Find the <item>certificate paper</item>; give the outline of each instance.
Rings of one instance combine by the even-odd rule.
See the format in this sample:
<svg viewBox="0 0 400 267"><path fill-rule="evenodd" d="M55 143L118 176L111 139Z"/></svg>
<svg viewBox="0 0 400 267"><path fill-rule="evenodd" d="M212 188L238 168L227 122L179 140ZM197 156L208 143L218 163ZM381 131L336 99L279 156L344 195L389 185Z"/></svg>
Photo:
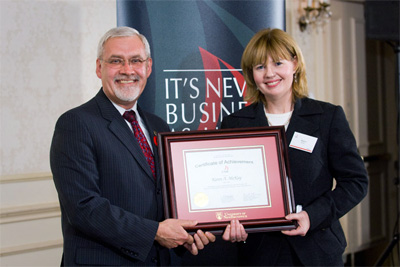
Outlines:
<svg viewBox="0 0 400 267"><path fill-rule="evenodd" d="M268 207L270 204L268 180L264 150L262 146L248 147L236 148L230 147L222 149L211 149L183 150L184 155L188 195L190 200L190 212L207 210L228 209L237 209L245 207L256 207L263 206Z"/></svg>

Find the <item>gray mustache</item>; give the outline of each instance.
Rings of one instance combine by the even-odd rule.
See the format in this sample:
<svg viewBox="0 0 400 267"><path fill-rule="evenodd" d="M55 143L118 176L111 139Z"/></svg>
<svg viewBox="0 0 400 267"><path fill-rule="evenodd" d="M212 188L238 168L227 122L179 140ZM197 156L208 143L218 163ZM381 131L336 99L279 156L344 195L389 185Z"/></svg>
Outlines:
<svg viewBox="0 0 400 267"><path fill-rule="evenodd" d="M119 80L140 80L140 77L136 75L119 75L114 77L114 81Z"/></svg>

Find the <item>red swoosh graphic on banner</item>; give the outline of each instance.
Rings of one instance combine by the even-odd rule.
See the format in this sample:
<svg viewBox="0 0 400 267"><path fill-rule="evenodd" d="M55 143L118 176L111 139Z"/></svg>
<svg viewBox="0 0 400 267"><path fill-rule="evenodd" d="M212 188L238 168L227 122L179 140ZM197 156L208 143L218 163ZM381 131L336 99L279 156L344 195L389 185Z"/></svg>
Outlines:
<svg viewBox="0 0 400 267"><path fill-rule="evenodd" d="M217 111L215 123L211 118L206 119L207 117L204 113L201 120L203 121L208 120L207 122L199 124L198 130L215 129L220 115L221 104L223 97L223 88L220 88L220 93L219 97L216 93L211 93L209 97L206 96L205 102L208 104L203 108L212 118L213 110ZM204 69L221 70L220 66L219 61L225 65L227 69L231 69L231 73L236 79L239 84L244 84L244 78L242 74L226 62L200 47L199 48L200 52L203 62ZM218 81L218 77L221 85L222 83L222 75L221 71L212 71L210 72L205 72L205 76L206 80L205 88L207 88L207 80ZM246 87L243 90L243 96L245 95ZM212 103L215 103L215 109L212 108Z"/></svg>

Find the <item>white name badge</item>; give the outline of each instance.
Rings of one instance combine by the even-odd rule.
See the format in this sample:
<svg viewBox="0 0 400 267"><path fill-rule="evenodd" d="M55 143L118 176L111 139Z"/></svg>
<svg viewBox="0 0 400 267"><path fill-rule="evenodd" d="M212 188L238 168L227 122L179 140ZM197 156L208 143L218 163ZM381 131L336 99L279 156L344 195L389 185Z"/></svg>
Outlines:
<svg viewBox="0 0 400 267"><path fill-rule="evenodd" d="M318 139L318 138L304 134L297 132L295 132L291 141L289 147L304 151L311 153L312 153L313 150Z"/></svg>

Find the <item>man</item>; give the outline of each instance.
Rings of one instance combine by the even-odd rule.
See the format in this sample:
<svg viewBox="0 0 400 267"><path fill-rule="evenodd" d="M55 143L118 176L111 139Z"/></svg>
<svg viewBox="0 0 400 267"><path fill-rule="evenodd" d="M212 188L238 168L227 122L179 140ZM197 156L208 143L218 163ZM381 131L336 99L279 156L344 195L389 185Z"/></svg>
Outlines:
<svg viewBox="0 0 400 267"><path fill-rule="evenodd" d="M170 263L169 249L183 245L194 255L207 244L215 240L215 235L198 231L193 237L183 228L196 225L197 221L168 219L164 221L160 178L159 159L153 139L158 132L170 131L168 125L160 118L144 111L137 105L137 101L144 89L152 70L152 61L149 45L145 37L130 27L120 27L112 29L105 34L99 43L96 65L96 73L102 82L102 87L96 96L86 103L63 114L59 119L56 125L50 152L50 162L56 188L58 192L62 215L62 227L64 239L63 264L67 266L78 265L166 265ZM130 110L135 112L128 116Z"/></svg>

